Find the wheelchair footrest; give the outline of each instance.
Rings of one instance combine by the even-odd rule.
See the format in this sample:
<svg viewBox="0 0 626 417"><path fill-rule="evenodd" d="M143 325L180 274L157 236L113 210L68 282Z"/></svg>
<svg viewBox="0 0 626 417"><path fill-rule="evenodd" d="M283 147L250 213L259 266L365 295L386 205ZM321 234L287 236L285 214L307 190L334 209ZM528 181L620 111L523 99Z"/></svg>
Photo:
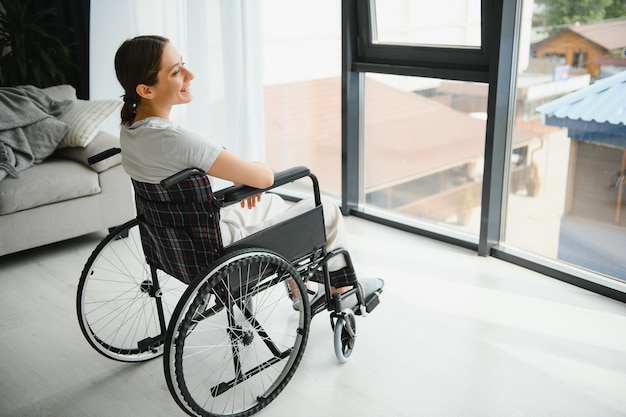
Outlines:
<svg viewBox="0 0 626 417"><path fill-rule="evenodd" d="M369 313L375 309L376 307L380 303L380 299L378 294L376 293L374 294L373 294L365 300L365 302L366 312Z"/></svg>
<svg viewBox="0 0 626 417"><path fill-rule="evenodd" d="M373 311L380 302L379 296L383 292L384 282L383 280L376 278L366 278L359 280L359 290L355 287L342 294L334 294L332 300L331 306L334 306L334 311L337 313L341 312L344 308L351 308L358 315L364 315ZM357 300L357 293L360 289L364 304L360 305Z"/></svg>
<svg viewBox="0 0 626 417"><path fill-rule="evenodd" d="M374 278L365 278L359 281L360 283L364 300L365 313L369 313L375 309L380 302L380 294L383 292L384 282L382 279ZM360 315L361 310L357 311Z"/></svg>

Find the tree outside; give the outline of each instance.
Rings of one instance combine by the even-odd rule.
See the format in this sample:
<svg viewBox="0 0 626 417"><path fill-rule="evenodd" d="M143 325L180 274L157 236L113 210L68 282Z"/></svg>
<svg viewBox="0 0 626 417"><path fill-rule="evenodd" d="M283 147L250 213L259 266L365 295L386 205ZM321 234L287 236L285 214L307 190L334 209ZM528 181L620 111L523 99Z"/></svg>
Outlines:
<svg viewBox="0 0 626 417"><path fill-rule="evenodd" d="M545 12L538 22L540 26L553 27L557 27L579 23L586 23L626 16L626 1L622 0L537 0L537 4L545 7Z"/></svg>

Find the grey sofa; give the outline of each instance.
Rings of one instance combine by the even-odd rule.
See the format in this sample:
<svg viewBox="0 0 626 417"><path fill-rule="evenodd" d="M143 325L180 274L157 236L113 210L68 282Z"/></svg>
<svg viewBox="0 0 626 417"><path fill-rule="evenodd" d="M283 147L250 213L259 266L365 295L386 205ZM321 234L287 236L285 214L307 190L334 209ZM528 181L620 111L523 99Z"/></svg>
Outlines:
<svg viewBox="0 0 626 417"><path fill-rule="evenodd" d="M58 149L41 163L35 164L19 173L19 178L6 178L0 182L0 256L111 228L124 223L135 216L132 187L130 180L122 168L120 154L92 166L87 165L87 158L111 147L119 147L119 140L115 135L99 130L94 139L85 147L69 147ZM75 98L75 92L73 97L62 97L69 92L65 88L57 99Z"/></svg>

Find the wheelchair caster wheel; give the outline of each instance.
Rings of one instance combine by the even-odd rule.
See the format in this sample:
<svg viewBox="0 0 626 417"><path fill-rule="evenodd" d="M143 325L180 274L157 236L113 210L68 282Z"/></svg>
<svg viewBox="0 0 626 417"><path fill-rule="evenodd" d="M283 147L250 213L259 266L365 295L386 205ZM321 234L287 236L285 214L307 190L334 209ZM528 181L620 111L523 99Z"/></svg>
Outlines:
<svg viewBox="0 0 626 417"><path fill-rule="evenodd" d="M335 325L334 332L334 347L336 356L341 363L346 363L349 359L354 347L356 339L356 319L353 310L349 308L342 309L342 311Z"/></svg>

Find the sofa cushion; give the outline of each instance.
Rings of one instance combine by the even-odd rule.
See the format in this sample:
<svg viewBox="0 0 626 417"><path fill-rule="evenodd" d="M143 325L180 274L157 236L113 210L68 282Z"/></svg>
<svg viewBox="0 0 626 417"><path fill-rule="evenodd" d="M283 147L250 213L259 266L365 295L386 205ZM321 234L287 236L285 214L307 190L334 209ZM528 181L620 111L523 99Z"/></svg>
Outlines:
<svg viewBox="0 0 626 417"><path fill-rule="evenodd" d="M58 147L85 147L93 140L106 120L114 113L121 108L122 104L121 100L76 100L73 106L59 118L60 120L70 126L70 130Z"/></svg>
<svg viewBox="0 0 626 417"><path fill-rule="evenodd" d="M69 159L74 161L79 162L97 172L101 172L121 163L121 154L115 155L93 165L88 164L88 158L111 148L120 148L120 142L118 137L103 131L99 131L93 141L86 147L74 147L57 149L54 155Z"/></svg>
<svg viewBox="0 0 626 417"><path fill-rule="evenodd" d="M50 157L43 163L22 171L19 178L7 178L0 183L0 216L18 211L57 202L100 193L99 177L97 173L82 164L55 157Z"/></svg>

